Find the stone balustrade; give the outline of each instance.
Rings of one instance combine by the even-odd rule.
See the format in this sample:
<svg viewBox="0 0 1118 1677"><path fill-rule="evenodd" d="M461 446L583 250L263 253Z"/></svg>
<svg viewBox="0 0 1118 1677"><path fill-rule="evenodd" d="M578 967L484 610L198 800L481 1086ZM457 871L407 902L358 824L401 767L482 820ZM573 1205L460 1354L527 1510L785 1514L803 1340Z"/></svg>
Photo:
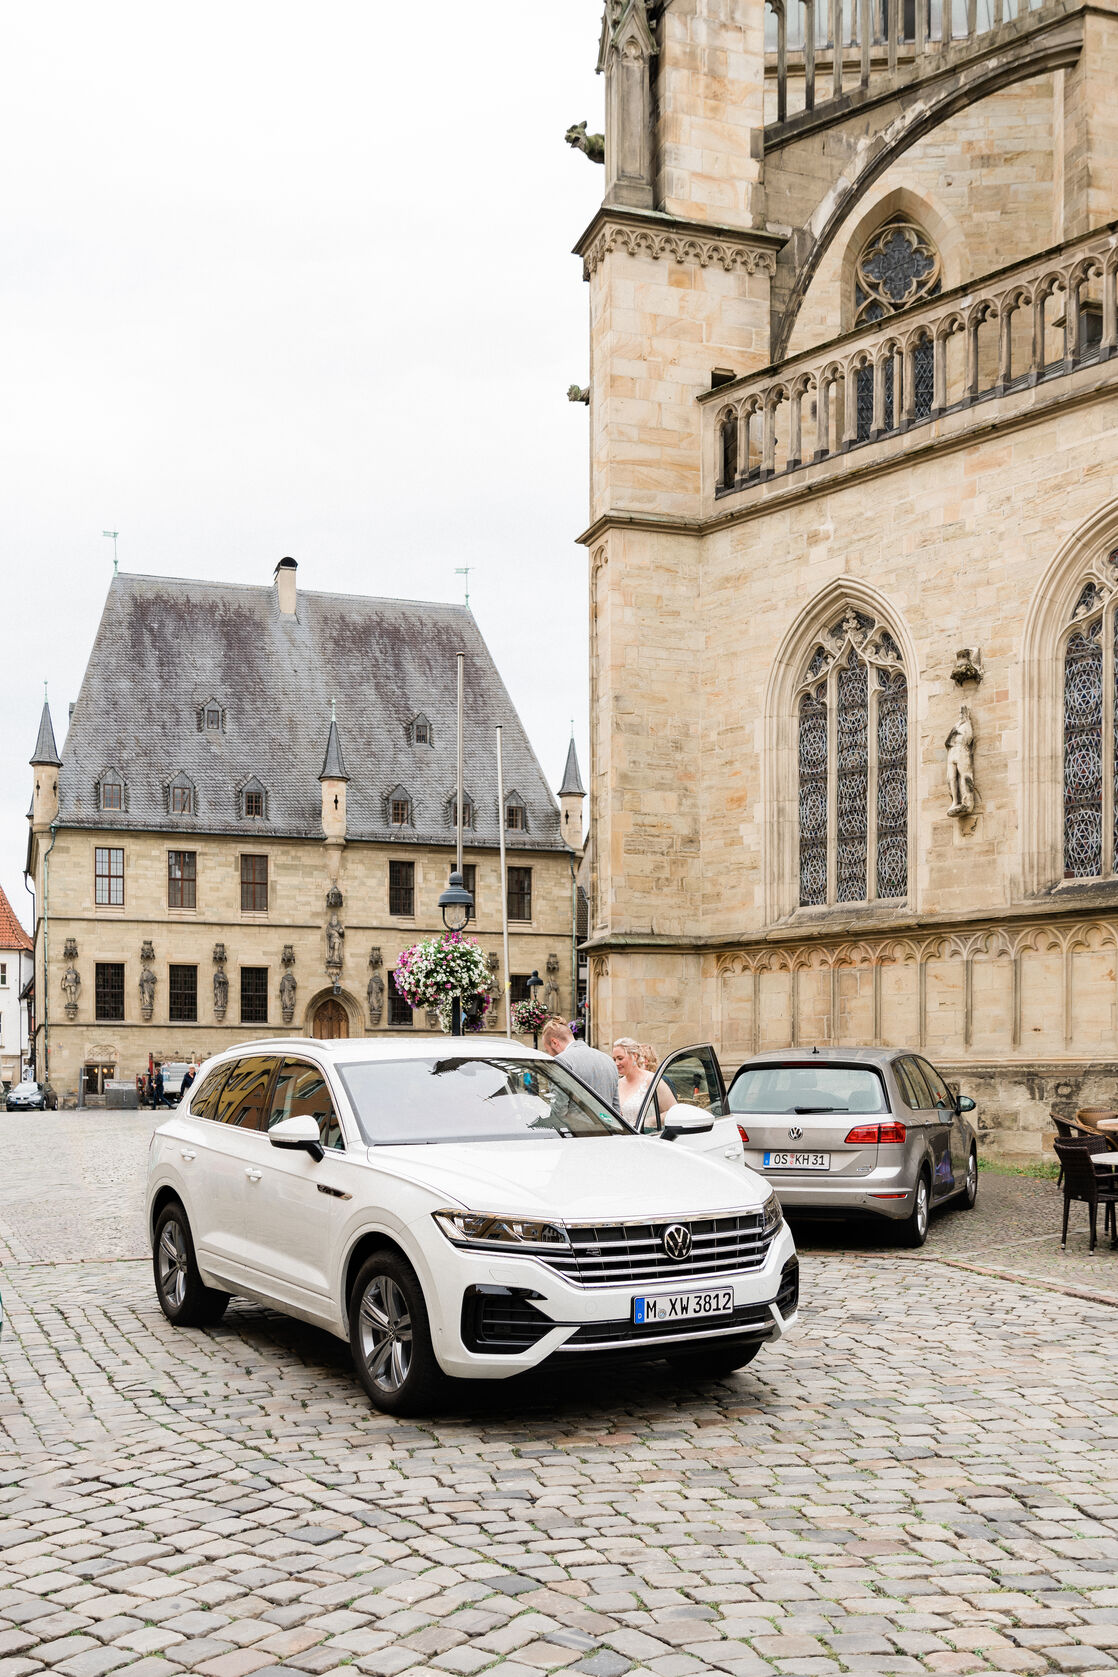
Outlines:
<svg viewBox="0 0 1118 1677"><path fill-rule="evenodd" d="M983 422L990 403L1067 376L1090 363L1104 362L1118 353L1118 222L967 286L955 288L755 374L746 375L703 396L708 431L705 455L716 497L724 497L868 446L960 414L962 427Z"/></svg>

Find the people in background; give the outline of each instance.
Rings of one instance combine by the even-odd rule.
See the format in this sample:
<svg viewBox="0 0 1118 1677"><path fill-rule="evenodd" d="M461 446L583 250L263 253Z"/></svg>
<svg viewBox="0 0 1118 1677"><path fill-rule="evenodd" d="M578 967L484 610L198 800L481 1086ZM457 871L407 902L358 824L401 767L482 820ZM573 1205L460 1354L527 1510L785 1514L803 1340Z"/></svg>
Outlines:
<svg viewBox="0 0 1118 1677"><path fill-rule="evenodd" d="M629 1123L635 1123L647 1091L652 1082L656 1061L653 1055L650 1069L647 1057L652 1052L648 1045L640 1044L632 1037L621 1037L613 1044L612 1057L618 1073L621 1116ZM665 1079L660 1086L655 1100L660 1116L671 1106L677 1103Z"/></svg>
<svg viewBox="0 0 1118 1677"><path fill-rule="evenodd" d="M557 1017L548 1017L540 1030L540 1045L545 1052L565 1066L617 1113L618 1109L618 1076L616 1068L610 1057L584 1043L575 1041L568 1023Z"/></svg>
<svg viewBox="0 0 1118 1677"><path fill-rule="evenodd" d="M180 1101L184 1100L197 1075L197 1065L192 1061L189 1065L182 1082L180 1096Z"/></svg>

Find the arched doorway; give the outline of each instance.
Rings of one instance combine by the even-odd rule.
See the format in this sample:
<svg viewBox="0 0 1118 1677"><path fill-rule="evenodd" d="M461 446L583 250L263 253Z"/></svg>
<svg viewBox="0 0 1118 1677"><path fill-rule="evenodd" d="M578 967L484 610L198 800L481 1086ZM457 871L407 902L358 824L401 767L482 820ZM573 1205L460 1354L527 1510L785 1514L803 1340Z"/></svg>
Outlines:
<svg viewBox="0 0 1118 1677"><path fill-rule="evenodd" d="M328 1039L349 1038L349 1022L347 1012L340 1001L331 997L319 1004L314 1015L313 1024L313 1036L318 1039Z"/></svg>

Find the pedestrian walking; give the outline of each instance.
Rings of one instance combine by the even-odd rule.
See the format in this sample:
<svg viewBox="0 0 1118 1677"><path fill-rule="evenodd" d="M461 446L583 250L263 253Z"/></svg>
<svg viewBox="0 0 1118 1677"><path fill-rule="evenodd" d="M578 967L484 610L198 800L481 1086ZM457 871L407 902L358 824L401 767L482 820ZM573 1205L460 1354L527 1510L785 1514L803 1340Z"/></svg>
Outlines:
<svg viewBox="0 0 1118 1677"><path fill-rule="evenodd" d="M185 1098L197 1075L197 1068L195 1063L191 1062L188 1067L182 1082L180 1094L180 1101Z"/></svg>
<svg viewBox="0 0 1118 1677"><path fill-rule="evenodd" d="M154 1082L154 1096L152 1104L155 1108L171 1104L166 1098L164 1088L164 1080L161 1066L156 1072Z"/></svg>
<svg viewBox="0 0 1118 1677"><path fill-rule="evenodd" d="M540 1044L544 1051L566 1067L616 1112L618 1111L618 1076L616 1067L609 1056L585 1044L575 1040L567 1022L557 1017L548 1017L540 1030Z"/></svg>
<svg viewBox="0 0 1118 1677"><path fill-rule="evenodd" d="M653 1080L653 1070L648 1068L647 1055L652 1052L648 1045L643 1045L630 1037L621 1037L613 1043L612 1057L618 1073L620 1110L621 1115L628 1123L635 1123L647 1091ZM665 1079L657 1092L656 1103L660 1115L677 1102ZM657 1062L653 1056L653 1068Z"/></svg>

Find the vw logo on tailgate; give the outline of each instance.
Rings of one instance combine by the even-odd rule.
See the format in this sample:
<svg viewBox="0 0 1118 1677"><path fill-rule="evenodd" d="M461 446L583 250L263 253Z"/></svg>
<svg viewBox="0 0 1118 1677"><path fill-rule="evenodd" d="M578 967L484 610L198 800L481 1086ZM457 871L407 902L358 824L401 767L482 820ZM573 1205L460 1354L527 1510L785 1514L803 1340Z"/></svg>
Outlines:
<svg viewBox="0 0 1118 1677"><path fill-rule="evenodd" d="M789 1140L798 1140L802 1138L803 1134L802 1128L795 1126L791 1126L788 1131Z"/></svg>
<svg viewBox="0 0 1118 1677"><path fill-rule="evenodd" d="M665 1228L662 1235L662 1242L666 1255L673 1260L682 1261L690 1255L692 1248L692 1234L687 1226L680 1224L672 1224Z"/></svg>

